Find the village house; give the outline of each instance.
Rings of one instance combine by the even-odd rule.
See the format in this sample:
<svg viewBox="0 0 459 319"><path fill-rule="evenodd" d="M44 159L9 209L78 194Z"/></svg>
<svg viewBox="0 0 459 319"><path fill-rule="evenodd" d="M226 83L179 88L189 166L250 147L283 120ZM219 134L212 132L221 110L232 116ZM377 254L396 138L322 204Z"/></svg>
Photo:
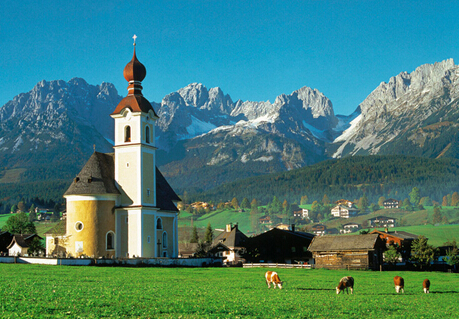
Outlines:
<svg viewBox="0 0 459 319"><path fill-rule="evenodd" d="M418 236L404 231L389 231L387 227L384 231L374 230L371 231L370 234L378 234L385 244L387 249L391 245L395 245L397 246L402 258L401 262L408 260L411 255L411 247L414 240L418 238Z"/></svg>
<svg viewBox="0 0 459 319"><path fill-rule="evenodd" d="M367 234L365 235L327 236L319 236L314 238L308 250L312 252L315 264L315 268L338 269L371 269L375 270L379 269L383 262L383 253L385 249L385 244L377 234Z"/></svg>
<svg viewBox="0 0 459 319"><path fill-rule="evenodd" d="M349 218L355 216L356 216L359 210L357 208L353 207L345 206L341 205L337 205L331 209L331 215L335 217L342 218Z"/></svg>
<svg viewBox="0 0 459 319"><path fill-rule="evenodd" d="M374 228L387 227L392 228L396 226L396 218L389 217L383 216L376 216L376 217L369 219L368 220L368 224L369 226Z"/></svg>
<svg viewBox="0 0 459 319"><path fill-rule="evenodd" d="M259 219L259 223L262 224L271 224L272 222L271 217L266 215L267 216L264 216L260 218Z"/></svg>
<svg viewBox="0 0 459 319"><path fill-rule="evenodd" d="M327 234L327 229L326 225L321 224L317 224L312 227L312 230L313 234L317 236L321 236Z"/></svg>
<svg viewBox="0 0 459 319"><path fill-rule="evenodd" d="M294 217L298 217L304 219L308 219L309 217L309 211L310 210L302 208L304 209L300 209L293 212Z"/></svg>
<svg viewBox="0 0 459 319"><path fill-rule="evenodd" d="M384 209L399 208L399 201L391 198L392 199L386 199L383 203L383 205Z"/></svg>
<svg viewBox="0 0 459 319"><path fill-rule="evenodd" d="M354 207L355 209L355 206L353 202L345 199L341 199L335 202L336 205L346 206L351 208Z"/></svg>
<svg viewBox="0 0 459 319"><path fill-rule="evenodd" d="M228 224L223 232L216 236L213 241L211 250L215 257L221 257L225 258L222 263L229 265L234 265L244 261L242 255L245 250L245 244L247 240L247 236L240 231L237 224L233 226L230 224Z"/></svg>
<svg viewBox="0 0 459 319"><path fill-rule="evenodd" d="M246 245L247 253L244 255L248 262L260 263L288 263L288 264L301 262L304 263L312 263L312 254L307 250L314 236L315 235L309 233L296 231L293 224L291 230L285 230L276 228L253 237L248 238Z"/></svg>
<svg viewBox="0 0 459 319"><path fill-rule="evenodd" d="M35 238L42 239L41 237L36 234L14 234L11 243L7 246L9 256L27 256L28 254L28 250L32 242Z"/></svg>
<svg viewBox="0 0 459 319"><path fill-rule="evenodd" d="M361 225L357 223L347 223L342 226L342 229L340 229L340 233L350 233L358 231L360 228L361 230Z"/></svg>

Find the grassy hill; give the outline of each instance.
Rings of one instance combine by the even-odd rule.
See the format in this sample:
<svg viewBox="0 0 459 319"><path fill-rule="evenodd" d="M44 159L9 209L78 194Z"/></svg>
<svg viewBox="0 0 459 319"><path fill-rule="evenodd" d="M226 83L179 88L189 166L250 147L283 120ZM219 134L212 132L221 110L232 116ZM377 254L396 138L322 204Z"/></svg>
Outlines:
<svg viewBox="0 0 459 319"><path fill-rule="evenodd" d="M429 240L429 244L436 246L442 246L445 242L455 240L459 241L459 223L451 225L433 225L429 223L432 219L433 211L433 207L426 207L426 209L419 211L406 211L399 209L380 210L348 219L336 218L322 222L329 228L335 228L340 229L345 223L354 222L361 224L366 220L378 216L383 216L394 217L399 223L402 219L406 226L401 226L389 229L391 230L406 231L418 235L425 235ZM247 235L254 234L251 223L249 211L241 212L226 209L228 210L214 211L204 215L197 217L183 211L179 214L179 226L183 230L191 226L191 217L193 217L193 225L201 229L201 233L209 222L213 229L223 229L228 223L238 224L240 230ZM459 207L443 207L441 210L443 215L447 217L450 222L459 220ZM184 237L189 236L190 232L187 229L180 240L187 241ZM306 231L311 232L312 223L303 227ZM301 205L302 208L310 208L310 205ZM263 216L259 213L257 217Z"/></svg>

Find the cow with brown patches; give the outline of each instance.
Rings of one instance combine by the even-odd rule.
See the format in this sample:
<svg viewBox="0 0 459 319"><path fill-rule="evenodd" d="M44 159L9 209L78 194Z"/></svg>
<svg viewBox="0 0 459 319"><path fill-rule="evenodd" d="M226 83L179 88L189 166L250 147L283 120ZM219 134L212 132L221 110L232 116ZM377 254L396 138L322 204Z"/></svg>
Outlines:
<svg viewBox="0 0 459 319"><path fill-rule="evenodd" d="M267 271L265 275L267 286L268 284L268 288L270 288L272 282L274 286L274 290L278 285L279 289L282 289L283 283L280 279L277 273L278 272L268 271Z"/></svg>
<svg viewBox="0 0 459 319"><path fill-rule="evenodd" d="M341 279L337 287L336 288L336 293L339 294L342 290L344 294L344 292L345 288L348 295L349 293L348 288L350 288L351 292L352 295L353 293L354 281L353 277L349 276L348 276L341 278Z"/></svg>
<svg viewBox="0 0 459 319"><path fill-rule="evenodd" d="M403 294L404 292L404 280L403 278L399 276L395 276L394 278L394 282L396 293L399 293L401 291Z"/></svg>
<svg viewBox="0 0 459 319"><path fill-rule="evenodd" d="M429 279L425 279L423 282L423 287L424 293L429 293L430 285L430 281Z"/></svg>

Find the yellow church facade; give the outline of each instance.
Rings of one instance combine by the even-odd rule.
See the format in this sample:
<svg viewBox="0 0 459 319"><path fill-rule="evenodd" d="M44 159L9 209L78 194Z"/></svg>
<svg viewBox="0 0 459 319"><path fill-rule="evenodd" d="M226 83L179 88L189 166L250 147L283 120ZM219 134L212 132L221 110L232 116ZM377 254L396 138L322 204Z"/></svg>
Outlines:
<svg viewBox="0 0 459 319"><path fill-rule="evenodd" d="M158 118L150 103L143 97L141 83L146 75L146 69L137 59L134 46L134 56L124 69L124 76L128 83L128 94L118 105L111 115L115 122L114 153L109 154L94 152L64 195L67 207L66 231L65 235L47 239L47 253L51 254L57 246L65 247L66 255L75 257L84 256L96 258L116 258L137 257L146 258L178 256L178 211L175 203L180 200L156 166L155 122Z"/></svg>

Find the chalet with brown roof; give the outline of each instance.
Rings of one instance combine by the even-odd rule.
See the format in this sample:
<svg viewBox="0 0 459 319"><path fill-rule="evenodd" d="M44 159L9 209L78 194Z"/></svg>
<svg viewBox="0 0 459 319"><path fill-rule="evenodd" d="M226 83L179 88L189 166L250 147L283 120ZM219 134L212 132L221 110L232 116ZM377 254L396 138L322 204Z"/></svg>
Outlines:
<svg viewBox="0 0 459 319"><path fill-rule="evenodd" d="M312 228L313 233L317 236L321 236L327 234L327 229L326 225L320 224L316 224L318 225L314 225Z"/></svg>
<svg viewBox="0 0 459 319"><path fill-rule="evenodd" d="M219 243L223 244L229 249L225 251L221 250L218 251L219 255L215 257L221 257L225 258L223 261L224 263L229 265L238 263L243 261L242 254L245 249L245 244L247 240L247 236L240 231L237 224L233 226L230 224L228 224L223 232L218 235L214 240L212 244L212 248L216 247Z"/></svg>
<svg viewBox="0 0 459 319"><path fill-rule="evenodd" d="M369 219L368 220L368 225L371 227L387 227L391 228L396 226L396 218L383 216L376 216L376 217Z"/></svg>
<svg viewBox="0 0 459 319"><path fill-rule="evenodd" d="M411 252L411 246L413 241L418 238L418 236L404 231L389 231L388 231L387 227L385 231L373 230L369 234L378 234L383 241L386 245L387 248L391 245L397 245L398 249L402 256L402 262L410 258Z"/></svg>
<svg viewBox="0 0 459 319"><path fill-rule="evenodd" d="M400 203L398 202L400 201L390 198L392 199L386 199L383 203L383 205L384 209L399 208Z"/></svg>
<svg viewBox="0 0 459 319"><path fill-rule="evenodd" d="M314 238L308 250L312 252L315 264L315 268L338 269L378 269L383 261L383 253L385 249L385 244L377 234L367 234L365 235L327 236L319 236Z"/></svg>
<svg viewBox="0 0 459 319"><path fill-rule="evenodd" d="M309 210L307 209L303 209L305 208L301 209L300 207L300 209L293 212L293 216L295 217L299 217L300 218L305 219L309 218Z"/></svg>
<svg viewBox="0 0 459 319"><path fill-rule="evenodd" d="M335 204L338 205L350 207L355 207L354 203L351 201L345 199L341 199L337 201L336 200Z"/></svg>
<svg viewBox="0 0 459 319"><path fill-rule="evenodd" d="M259 223L262 224L268 224L272 223L271 217L269 216L264 216L260 218L259 219Z"/></svg>
<svg viewBox="0 0 459 319"><path fill-rule="evenodd" d="M332 216L340 218L349 218L357 215L358 211L359 211L357 208L353 207L345 206L341 205L337 205L331 209L331 212Z"/></svg>
<svg viewBox="0 0 459 319"><path fill-rule="evenodd" d="M42 239L41 237L36 234L14 234L11 242L8 247L7 246L9 256L25 256L28 254L28 250L34 238Z"/></svg>

